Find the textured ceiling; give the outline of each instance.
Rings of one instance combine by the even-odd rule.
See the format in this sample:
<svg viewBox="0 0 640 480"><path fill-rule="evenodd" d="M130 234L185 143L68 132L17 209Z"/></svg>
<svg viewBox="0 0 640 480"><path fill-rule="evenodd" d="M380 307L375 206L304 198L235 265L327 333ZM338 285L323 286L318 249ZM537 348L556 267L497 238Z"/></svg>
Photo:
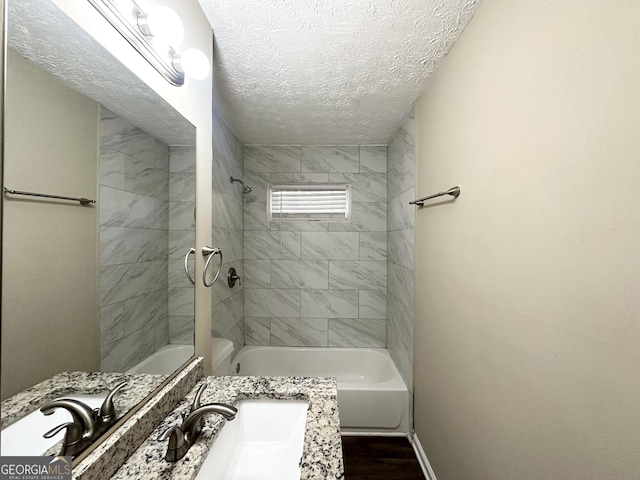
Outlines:
<svg viewBox="0 0 640 480"><path fill-rule="evenodd" d="M58 77L69 86L104 105L114 112L129 120L152 135L170 145L195 145L195 128L146 84L109 53L79 26L50 1L36 0L11 0L9 4L8 47Z"/></svg>
<svg viewBox="0 0 640 480"><path fill-rule="evenodd" d="M198 0L214 29L215 43L214 62L221 100L231 127L244 143L261 144L342 144L387 143L418 96L437 62L447 52L472 16L481 0Z"/></svg>

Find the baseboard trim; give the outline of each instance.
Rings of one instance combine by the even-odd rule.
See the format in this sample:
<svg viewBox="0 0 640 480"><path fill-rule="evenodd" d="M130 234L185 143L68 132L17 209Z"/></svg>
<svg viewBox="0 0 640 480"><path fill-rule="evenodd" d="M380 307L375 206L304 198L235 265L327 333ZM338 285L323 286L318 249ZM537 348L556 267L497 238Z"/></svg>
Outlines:
<svg viewBox="0 0 640 480"><path fill-rule="evenodd" d="M387 437L404 437L409 438L410 443L411 442L409 433L399 432L377 431L347 430L341 430L341 436L364 436Z"/></svg>
<svg viewBox="0 0 640 480"><path fill-rule="evenodd" d="M418 437L414 432L409 438L411 442L413 448L426 480L437 480L434 472L423 449Z"/></svg>

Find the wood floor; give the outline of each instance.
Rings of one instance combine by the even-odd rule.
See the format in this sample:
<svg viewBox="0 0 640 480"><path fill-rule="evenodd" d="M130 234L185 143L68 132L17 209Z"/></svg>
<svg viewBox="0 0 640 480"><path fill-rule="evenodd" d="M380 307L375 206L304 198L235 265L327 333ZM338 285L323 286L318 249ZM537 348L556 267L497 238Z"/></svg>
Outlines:
<svg viewBox="0 0 640 480"><path fill-rule="evenodd" d="M345 472L345 480L378 480L425 480L414 451L407 438L401 437L393 437L343 436L342 440Z"/></svg>

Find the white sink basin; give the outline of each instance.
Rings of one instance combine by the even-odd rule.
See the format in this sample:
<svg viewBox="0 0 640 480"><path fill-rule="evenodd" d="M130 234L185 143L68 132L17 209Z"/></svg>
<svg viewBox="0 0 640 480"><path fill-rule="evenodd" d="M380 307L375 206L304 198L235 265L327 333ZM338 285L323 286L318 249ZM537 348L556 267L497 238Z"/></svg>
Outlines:
<svg viewBox="0 0 640 480"><path fill-rule="evenodd" d="M237 402L238 413L233 421L227 422L213 444L195 480L215 479L220 480L230 479L239 480L298 480L301 474L300 461L302 457L308 402L295 400L244 400Z"/></svg>
<svg viewBox="0 0 640 480"><path fill-rule="evenodd" d="M3 429L0 435L0 456L42 456L46 451L64 438L65 430L50 438L43 438L43 434L57 426L71 421L72 417L66 410L60 408L55 410L53 414L46 416L38 409ZM65 395L64 398L72 398L83 402L92 408L99 408L108 394L106 393L87 395Z"/></svg>

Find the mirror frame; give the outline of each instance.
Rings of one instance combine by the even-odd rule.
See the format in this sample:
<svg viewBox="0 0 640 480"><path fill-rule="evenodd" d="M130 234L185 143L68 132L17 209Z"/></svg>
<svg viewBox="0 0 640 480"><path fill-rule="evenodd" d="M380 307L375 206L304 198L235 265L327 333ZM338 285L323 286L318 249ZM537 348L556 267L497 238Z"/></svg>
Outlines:
<svg viewBox="0 0 640 480"><path fill-rule="evenodd" d="M0 0L0 63L2 70L0 77L0 191L4 192L4 139L5 133L4 129L5 97L5 83L7 64L6 54L7 50L7 27L8 17L6 0ZM2 296L3 276L1 275L3 262L3 223L4 195L0 195L0 308L2 304ZM2 338L3 331L2 328L2 316L0 311L0 341ZM2 363L0 359L0 386L2 378Z"/></svg>

